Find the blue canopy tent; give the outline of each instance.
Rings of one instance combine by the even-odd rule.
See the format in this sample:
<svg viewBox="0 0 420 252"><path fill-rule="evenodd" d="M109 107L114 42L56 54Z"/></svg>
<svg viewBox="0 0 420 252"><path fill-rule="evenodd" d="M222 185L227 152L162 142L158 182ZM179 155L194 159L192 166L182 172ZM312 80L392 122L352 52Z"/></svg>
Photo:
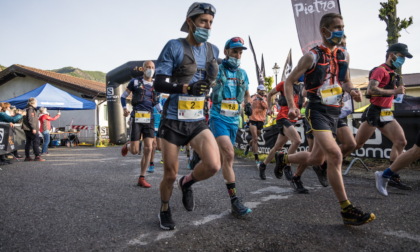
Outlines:
<svg viewBox="0 0 420 252"><path fill-rule="evenodd" d="M38 103L38 107L43 107L47 108L51 110L90 110L96 108L96 102L90 101L84 99L68 93L47 83L31 91L14 98L2 102L8 102L13 105L20 109L24 109L27 105L28 99L32 97L36 98Z"/></svg>

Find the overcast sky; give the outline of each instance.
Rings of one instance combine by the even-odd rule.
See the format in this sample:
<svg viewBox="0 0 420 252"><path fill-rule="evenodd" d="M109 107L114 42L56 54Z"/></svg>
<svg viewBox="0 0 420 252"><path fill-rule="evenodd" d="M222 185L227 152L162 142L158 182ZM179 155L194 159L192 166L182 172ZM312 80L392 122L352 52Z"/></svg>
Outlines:
<svg viewBox="0 0 420 252"><path fill-rule="evenodd" d="M0 5L0 20L2 35L0 41L0 64L6 66L17 64L48 70L71 66L86 70L107 72L129 61L156 59L166 42L170 39L187 36L179 30L185 19L187 10L193 1L178 0L38 0L1 0ZM290 0L243 0L239 1L209 0L217 9L209 41L223 49L226 40L234 36L242 36L248 45L248 35L251 37L259 62L263 53L267 75L273 75L272 67L276 61L282 69L290 47L292 49L294 66L302 55L299 44ZM386 47L386 24L378 18L379 3L385 0L341 0L340 4L345 26L348 49L351 55L351 68L368 70L384 62ZM403 30L399 42L406 43L414 58L406 60L403 69L403 73L420 73L420 0L399 0L398 16L402 18L414 17L414 23L407 31ZM241 66L248 72L252 88L256 88L256 75L252 54L249 49L243 55ZM220 57L224 57L222 50Z"/></svg>

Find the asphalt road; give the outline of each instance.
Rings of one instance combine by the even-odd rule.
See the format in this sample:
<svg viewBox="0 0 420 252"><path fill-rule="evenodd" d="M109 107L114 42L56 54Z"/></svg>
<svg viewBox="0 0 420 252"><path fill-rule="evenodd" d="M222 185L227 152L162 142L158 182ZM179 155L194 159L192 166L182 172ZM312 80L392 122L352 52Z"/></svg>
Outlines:
<svg viewBox="0 0 420 252"><path fill-rule="evenodd" d="M176 226L174 231L160 230L157 218L160 202L158 189L162 174L162 166L159 162L161 153L156 154L156 172L146 176L153 188L145 189L136 186L140 156L120 157L120 147L97 148L81 147L72 148L60 147L51 150L46 162L18 162L0 167L0 251L351 251L420 251L420 167L403 171L400 176L414 187L414 191L406 191L390 188L388 197L380 196L375 190L373 171L369 172L360 167L353 167L344 179L350 200L356 205L376 214L377 220L363 226L351 227L343 225L338 204L330 187L325 188L320 185L313 171L308 169L302 179L310 193L305 195L295 193L285 179L278 180L274 177L272 163L267 169L267 180L263 181L259 179L254 161L237 159L234 165L237 177L237 190L244 203L254 211L247 218L237 219L230 214L230 202L221 172L208 180L197 183L193 186L196 204L196 211L188 212L182 207L180 190L176 187L170 203ZM180 156L180 176L190 172L186 168L186 157L183 152Z"/></svg>

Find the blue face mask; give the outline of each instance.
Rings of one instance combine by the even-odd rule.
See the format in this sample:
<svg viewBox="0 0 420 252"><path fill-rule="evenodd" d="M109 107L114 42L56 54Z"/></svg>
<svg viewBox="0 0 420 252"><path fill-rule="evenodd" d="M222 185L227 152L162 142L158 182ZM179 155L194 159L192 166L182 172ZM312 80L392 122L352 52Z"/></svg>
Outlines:
<svg viewBox="0 0 420 252"><path fill-rule="evenodd" d="M203 28L195 26L195 24L193 23L196 29L194 33L193 34L195 40L199 43L203 43L207 41L210 35L210 29Z"/></svg>
<svg viewBox="0 0 420 252"><path fill-rule="evenodd" d="M331 34L331 36L327 38L326 38L328 42L332 44L333 45L337 45L341 44L341 41L344 36L344 31L335 31L331 32L330 30ZM328 29L326 30L330 31Z"/></svg>
<svg viewBox="0 0 420 252"><path fill-rule="evenodd" d="M405 61L405 57L397 56L396 60L394 60L392 61L392 65L396 68L401 68Z"/></svg>
<svg viewBox="0 0 420 252"><path fill-rule="evenodd" d="M234 68L238 68L240 66L241 60L233 57L229 57L229 59L227 61L230 67Z"/></svg>

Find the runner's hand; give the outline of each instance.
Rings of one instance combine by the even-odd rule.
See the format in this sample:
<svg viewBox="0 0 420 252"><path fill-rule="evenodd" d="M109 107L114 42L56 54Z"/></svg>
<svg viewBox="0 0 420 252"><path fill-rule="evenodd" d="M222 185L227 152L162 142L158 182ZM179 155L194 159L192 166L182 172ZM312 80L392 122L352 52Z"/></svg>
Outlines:
<svg viewBox="0 0 420 252"><path fill-rule="evenodd" d="M300 110L297 108L290 108L288 114L288 118L292 120L296 119L294 118L299 118L300 114Z"/></svg>
<svg viewBox="0 0 420 252"><path fill-rule="evenodd" d="M189 84L187 90L188 94L195 96L200 96L209 90L210 86L210 85L209 81L205 80L199 80L199 81Z"/></svg>
<svg viewBox="0 0 420 252"><path fill-rule="evenodd" d="M130 111L126 108L124 108L124 113L122 114L126 117L130 115Z"/></svg>

